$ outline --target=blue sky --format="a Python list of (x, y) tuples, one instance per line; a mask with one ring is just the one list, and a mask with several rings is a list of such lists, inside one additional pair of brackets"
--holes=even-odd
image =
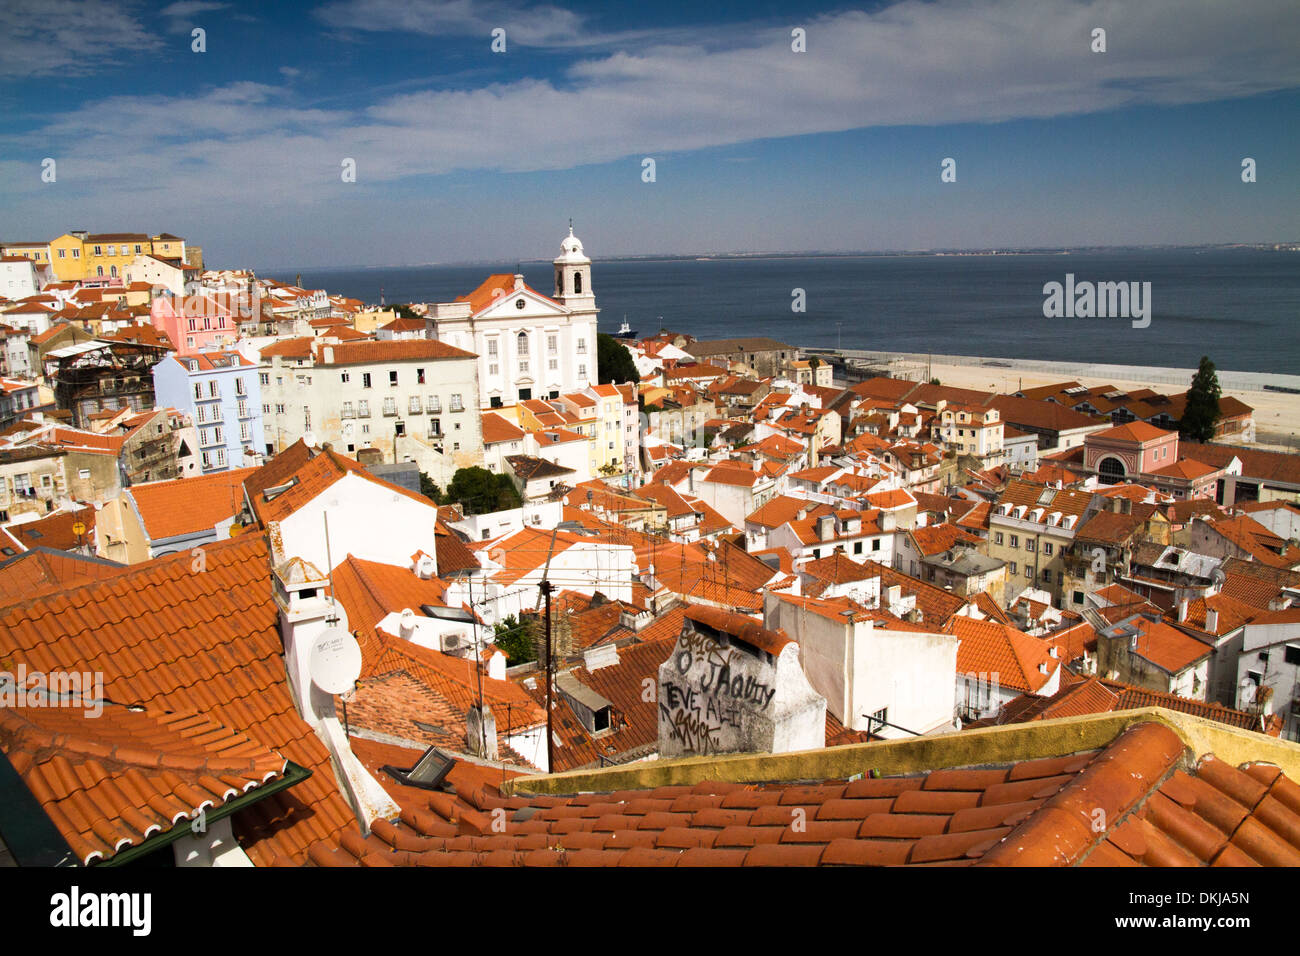
[[(1300, 239), (1300, 6), (1292, 0), (1143, 0), (934, 0), (847, 6), (764, 3), (558, 3), (337, 0), (323, 4), (103, 3), (86, 0), (7, 0), (0, 12), (0, 203), (4, 240), (49, 239), (69, 229), (175, 232), (203, 246), (209, 266), (266, 268), (514, 260), (551, 256), (570, 216), (592, 255), (1279, 241)], [(1257, 183), (1241, 182), (1242, 158), (1257, 160)], [(956, 159), (957, 182), (940, 182), (940, 162)], [(40, 181), (45, 157), (56, 159), (57, 182)], [(1106, 53), (1091, 51), (1093, 28), (1106, 29)], [(806, 30), (806, 53), (790, 50), (794, 27)], [(193, 28), (206, 30), (206, 52), (191, 51)], [(356, 182), (341, 181), (343, 159), (356, 161)], [(496, 28), (505, 29), (506, 52), (490, 50)], [(655, 182), (641, 180), (645, 157), (655, 159)]]

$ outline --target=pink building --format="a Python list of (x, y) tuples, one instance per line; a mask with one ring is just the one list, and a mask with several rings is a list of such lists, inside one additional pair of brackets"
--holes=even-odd
[(1088, 435), (1085, 439), (1084, 465), (1086, 469), (1096, 472), (1102, 481), (1113, 483), (1137, 479), (1139, 475), (1153, 473), (1178, 460), (1178, 433), (1159, 429), (1145, 422), (1135, 421)]
[(151, 308), (151, 322), (155, 329), (166, 334), (182, 355), (229, 346), (238, 339), (238, 325), (236, 317), (225, 304), (208, 295), (194, 295), (186, 298), (182, 305), (182, 314), (177, 311), (174, 298), (167, 296), (160, 296), (154, 299)]

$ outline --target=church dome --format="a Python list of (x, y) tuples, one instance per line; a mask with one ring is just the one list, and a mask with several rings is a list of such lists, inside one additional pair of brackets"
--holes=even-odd
[(584, 263), (589, 262), (584, 253), (582, 242), (573, 233), (571, 224), (568, 236), (563, 239), (561, 255), (555, 260), (556, 264), (565, 262)]

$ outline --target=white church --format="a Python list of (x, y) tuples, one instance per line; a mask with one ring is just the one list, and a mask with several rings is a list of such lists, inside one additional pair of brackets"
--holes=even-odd
[(598, 381), (596, 348), (597, 310), (591, 283), (591, 262), (571, 227), (554, 262), (555, 290), (550, 298), (527, 286), (521, 274), (491, 274), (477, 289), (453, 302), (431, 305), (427, 317), (427, 336), (479, 355), (480, 408), (499, 407), (534, 398), (551, 398), (586, 388)]

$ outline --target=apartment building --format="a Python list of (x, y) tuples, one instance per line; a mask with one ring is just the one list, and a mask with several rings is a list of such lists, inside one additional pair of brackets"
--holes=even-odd
[(198, 435), (200, 472), (206, 474), (259, 463), (265, 443), (261, 410), (261, 387), (256, 365), (236, 351), (216, 350), (183, 356), (170, 355), (153, 368), (155, 397), (160, 406), (176, 408), (191, 419)]
[(1059, 608), (1067, 570), (1066, 554), (1074, 541), (1077, 529), (1091, 513), (1106, 508), (1108, 503), (1101, 496), (1073, 489), (1059, 489), (1022, 480), (1012, 480), (989, 513), (988, 556), (1006, 563), (1006, 584), (1005, 597), (1008, 601), (1028, 587), (1048, 592)]
[(459, 468), (484, 465), (482, 428), (478, 405), (477, 355), (432, 340), (399, 340), (325, 344), (299, 339), (276, 343), (262, 351), (260, 379), (267, 454), (280, 451), (302, 438), (310, 445), (330, 444), (353, 458), (368, 450), (387, 461), (412, 460), (439, 485), (445, 485)]

